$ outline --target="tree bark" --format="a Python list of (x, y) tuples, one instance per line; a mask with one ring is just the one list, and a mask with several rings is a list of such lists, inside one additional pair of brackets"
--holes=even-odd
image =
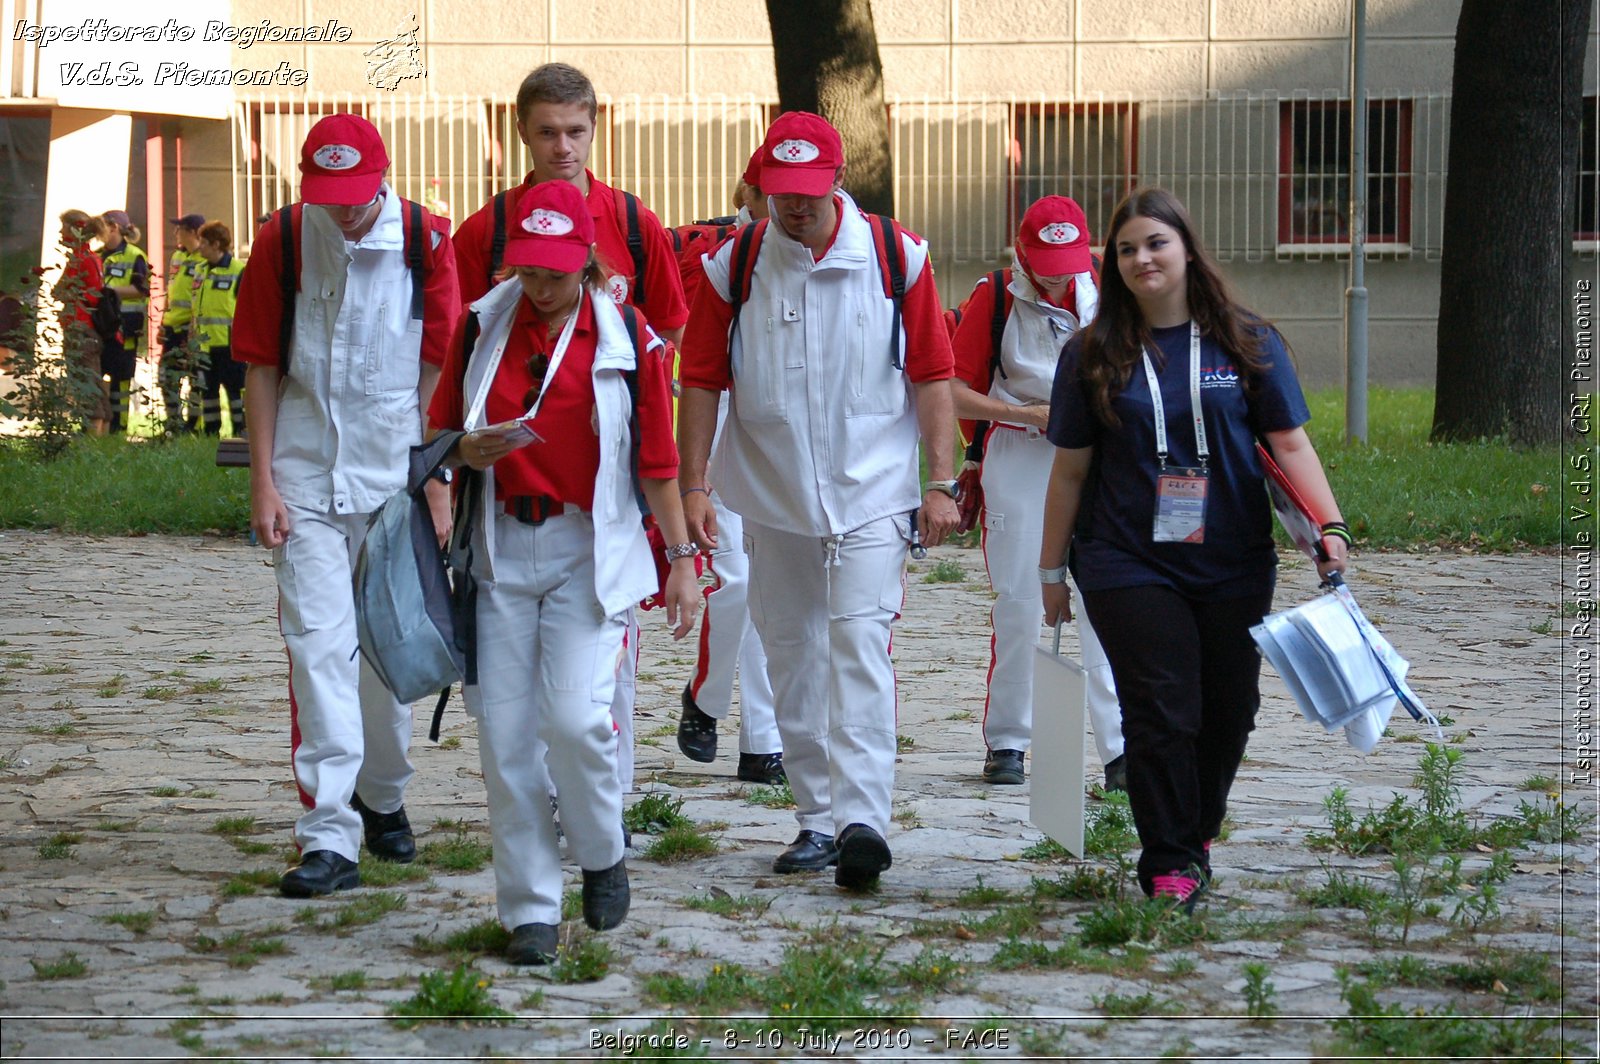
[(1464, 0), (1456, 33), (1442, 249), (1434, 441), (1505, 437), (1518, 444), (1557, 443), (1566, 431), (1564, 363), (1573, 338), (1565, 274), (1573, 231), (1584, 51), (1591, 0)]
[(772, 39), (781, 110), (806, 110), (825, 116), (841, 133), (846, 159), (845, 188), (868, 213), (893, 213), (893, 179), (881, 62), (869, 0), (766, 0)]

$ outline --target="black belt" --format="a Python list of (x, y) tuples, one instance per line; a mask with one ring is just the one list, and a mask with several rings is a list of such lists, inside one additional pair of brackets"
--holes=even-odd
[(568, 507), (564, 502), (545, 495), (535, 496), (515, 496), (504, 499), (504, 511), (521, 523), (532, 526), (539, 526), (551, 517), (558, 516), (567, 511)]

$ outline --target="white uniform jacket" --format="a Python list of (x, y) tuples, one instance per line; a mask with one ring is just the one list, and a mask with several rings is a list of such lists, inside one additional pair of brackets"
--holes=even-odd
[[(733, 414), (718, 438), (708, 475), (728, 506), (750, 521), (799, 535), (838, 536), (889, 515), (907, 513), (919, 505), (918, 429), (911, 386), (904, 369), (904, 335), (897, 336), (898, 356), (891, 361), (892, 302), (887, 299), (868, 222), (848, 195), (839, 192), (840, 224), (835, 241), (819, 262), (775, 223), (766, 226), (737, 330), (730, 339)], [(729, 302), (733, 239), (703, 258), (709, 284)], [(927, 245), (907, 236), (902, 241), (908, 290), (927, 264)]]
[(272, 462), (273, 482), (286, 503), (322, 512), (361, 513), (376, 510), (407, 481), (409, 447), (421, 441), (418, 386), (421, 365), (422, 323), (410, 317), (412, 279), (405, 263), (400, 199), (385, 183), (382, 209), (373, 227), (360, 241), (350, 244), (323, 209), (303, 208), (298, 250), (301, 265), (289, 369), (281, 382)]
[[(1098, 295), (1091, 274), (1076, 275), (1073, 284), (1076, 312), (1049, 303), (1041, 297), (1019, 264), (1014, 264), (1009, 289), (1014, 299), (1001, 341), (1000, 367), (1004, 374), (995, 373), (987, 394), (991, 397), (1012, 404), (1025, 404), (1050, 400), (1060, 353), (1067, 340), (1095, 315)], [(987, 274), (982, 283), (988, 283)]]
[[(637, 358), (619, 309), (606, 295), (586, 288), (581, 298), (593, 299), (598, 341), (591, 374), (601, 443), (592, 514), (594, 527), (595, 595), (604, 617), (617, 616), (658, 590), (658, 582), (632, 481), (631, 405), (624, 372), (637, 369)], [(523, 289), (514, 276), (496, 286), (469, 307), (479, 318), (479, 336), (467, 364), (463, 393), (465, 397), (464, 428), (468, 431), (484, 426), (484, 403), (478, 401), (480, 391), (486, 395), (504, 352)], [(485, 470), (484, 511), (480, 516), (485, 554), (479, 575), (493, 579), (495, 494), (494, 469)], [(661, 342), (646, 330), (650, 350)]]

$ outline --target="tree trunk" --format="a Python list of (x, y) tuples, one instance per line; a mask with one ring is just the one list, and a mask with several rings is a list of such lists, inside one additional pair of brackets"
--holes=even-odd
[(1573, 337), (1564, 269), (1571, 256), (1583, 62), (1590, 12), (1590, 0), (1464, 0), (1456, 33), (1442, 249), (1434, 440), (1458, 440), (1504, 436), (1519, 444), (1557, 443), (1566, 431), (1564, 361)]
[(806, 110), (825, 116), (841, 133), (846, 158), (845, 187), (864, 210), (874, 213), (893, 213), (893, 178), (889, 148), (889, 133), (881, 64), (869, 0), (766, 0), (773, 45), (781, 110)]

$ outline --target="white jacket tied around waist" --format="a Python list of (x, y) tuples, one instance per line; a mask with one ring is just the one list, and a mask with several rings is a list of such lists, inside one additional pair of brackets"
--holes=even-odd
[(323, 512), (358, 513), (374, 511), (406, 483), (409, 447), (422, 440), (418, 390), (421, 363), (422, 323), (410, 317), (412, 280), (405, 261), (400, 199), (385, 183), (382, 208), (373, 228), (359, 241), (349, 244), (324, 209), (303, 206), (299, 238), (300, 290), (295, 302), (289, 372), (281, 381), (272, 464), (274, 483), (287, 503)]
[[(1091, 273), (1074, 275), (1075, 311), (1047, 303), (1038, 292), (1019, 263), (1014, 263), (1009, 290), (1014, 298), (1002, 338), (1000, 367), (1004, 374), (994, 373), (988, 396), (1008, 403), (1023, 404), (1050, 400), (1060, 353), (1067, 340), (1095, 316), (1098, 294)], [(994, 297), (1000, 301), (1004, 294), (996, 292)]]
[[(609, 297), (585, 288), (581, 298), (593, 300), (598, 339), (591, 374), (601, 446), (593, 501), (595, 594), (603, 615), (612, 618), (657, 591), (657, 578), (632, 481), (631, 401), (624, 373), (637, 370), (637, 357), (619, 310)], [(476, 400), (490, 387), (508, 341), (517, 306), (524, 293), (514, 276), (502, 282), (469, 307), (479, 318), (479, 335), (467, 365), (464, 390), (464, 428), (469, 431), (485, 425), (485, 404)], [(485, 558), (480, 561), (479, 576), (493, 579), (496, 510), (494, 471), (492, 465), (485, 473), (483, 512), (480, 516)], [(529, 446), (560, 449), (559, 440)]]
[[(799, 535), (838, 536), (889, 515), (909, 512), (920, 504), (919, 435), (911, 384), (904, 370), (904, 334), (896, 338), (899, 356), (891, 362), (892, 303), (886, 296), (869, 224), (848, 194), (838, 193), (841, 220), (835, 241), (820, 261), (773, 222), (766, 227), (737, 329), (731, 339), (732, 413), (718, 438), (708, 476), (727, 505), (747, 520)], [(703, 259), (710, 285), (730, 303), (732, 239)], [(927, 245), (908, 236), (901, 241), (908, 291), (927, 265)]]

